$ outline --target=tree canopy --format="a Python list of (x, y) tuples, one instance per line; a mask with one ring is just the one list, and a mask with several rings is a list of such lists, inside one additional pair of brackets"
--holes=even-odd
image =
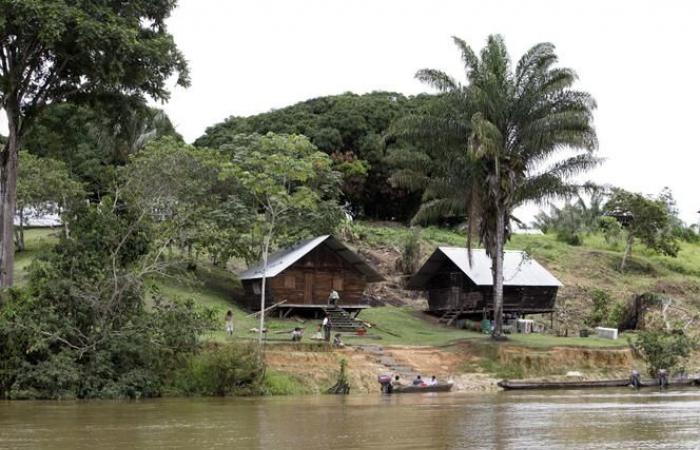
[(349, 93), (312, 99), (284, 108), (248, 117), (232, 117), (207, 129), (205, 134), (195, 141), (196, 146), (218, 148), (231, 142), (236, 134), (265, 133), (297, 134), (306, 135), (316, 147), (331, 157), (334, 169), (343, 175), (342, 194), (354, 215), (370, 218), (408, 220), (415, 212), (419, 195), (391, 185), (388, 180), (394, 167), (387, 157), (391, 149), (397, 145), (395, 137), (386, 137), (386, 132), (393, 121), (410, 113), (421, 111), (436, 101), (435, 96), (425, 95), (410, 97), (391, 92), (375, 92), (363, 95)]

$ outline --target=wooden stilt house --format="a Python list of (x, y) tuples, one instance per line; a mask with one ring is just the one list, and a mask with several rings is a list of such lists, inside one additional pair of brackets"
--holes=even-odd
[[(408, 285), (410, 289), (427, 291), (428, 297), (429, 311), (440, 314), (452, 312), (467, 316), (486, 313), (491, 314), (493, 310), (493, 279), (490, 259), (483, 250), (477, 249), (472, 250), (472, 261), (470, 265), (467, 248), (449, 247), (439, 247), (413, 277), (409, 281)], [(506, 251), (504, 257), (504, 312), (521, 315), (552, 312), (558, 290), (562, 285), (552, 274), (522, 251)]]
[[(340, 298), (337, 304), (347, 311), (358, 311), (368, 307), (363, 294), (368, 283), (380, 281), (384, 279), (379, 273), (358, 255), (333, 236), (325, 235), (304, 241), (270, 255), (266, 272), (266, 305), (271, 305), (285, 300), (283, 308), (288, 311), (292, 309), (305, 310), (323, 309), (328, 306), (330, 293), (333, 289), (338, 292)], [(260, 293), (263, 267), (261, 263), (239, 274), (245, 293), (245, 302), (251, 310), (260, 310)]]

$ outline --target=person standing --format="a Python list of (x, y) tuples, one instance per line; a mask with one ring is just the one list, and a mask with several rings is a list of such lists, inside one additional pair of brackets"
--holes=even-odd
[(331, 336), (332, 324), (329, 316), (327, 313), (323, 320), (322, 325), (324, 332), (324, 340), (328, 342), (330, 341)]
[(233, 317), (233, 313), (232, 310), (228, 310), (225, 317), (225, 325), (226, 333), (230, 336), (232, 336), (234, 331)]

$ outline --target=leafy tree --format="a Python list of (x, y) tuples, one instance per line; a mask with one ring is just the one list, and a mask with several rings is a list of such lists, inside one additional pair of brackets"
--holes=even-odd
[(162, 235), (169, 237), (169, 244), (185, 249), (189, 258), (190, 266), (194, 267), (194, 253), (202, 251), (210, 255), (215, 263), (224, 264), (232, 257), (239, 257), (252, 261), (250, 237), (247, 232), (253, 224), (255, 210), (250, 207), (240, 185), (234, 181), (221, 181), (223, 167), (230, 160), (222, 153), (185, 144), (173, 138), (168, 137), (151, 142), (142, 150), (131, 157), (131, 163), (122, 169), (127, 182), (124, 189), (145, 208), (152, 211)]
[(0, 0), (0, 90), (0, 104), (7, 114), (9, 134), (7, 142), (0, 153), (0, 184), (2, 211), (0, 266), (0, 286), (11, 286), (14, 267), (13, 220), (16, 203), (16, 183), (18, 158), (23, 139), (47, 105), (70, 99), (82, 100), (101, 97), (120, 98), (127, 96), (138, 99), (146, 95), (157, 100), (168, 99), (167, 80), (177, 73), (177, 83), (188, 85), (187, 65), (164, 24), (175, 5), (174, 0), (160, 1), (138, 0), (127, 2), (77, 2), (66, 0)]
[(28, 218), (27, 213), (29, 209), (32, 215), (39, 216), (47, 214), (61, 214), (69, 201), (79, 197), (83, 194), (82, 186), (71, 178), (63, 162), (48, 158), (39, 158), (25, 151), (20, 151), (19, 162), (16, 215), (20, 224), (15, 230), (15, 243), (18, 251), (23, 251), (25, 247), (24, 242), (24, 227)]
[[(592, 122), (592, 111), (596, 105), (588, 93), (571, 89), (577, 77), (571, 69), (554, 67), (557, 60), (553, 45), (548, 43), (537, 44), (525, 53), (513, 69), (503, 39), (499, 36), (490, 36), (479, 57), (462, 39), (453, 38), (461, 52), (468, 84), (462, 85), (441, 70), (425, 69), (417, 72), (416, 77), (444, 94), (444, 107), (429, 114), (409, 116), (396, 125), (396, 132), (430, 150), (430, 164), (414, 165), (394, 176), (394, 183), (411, 188), (424, 188), (423, 202), (413, 222), (425, 222), (452, 215), (468, 218), (467, 246), (471, 247), (472, 236), (477, 236), (493, 261), (495, 337), (502, 337), (503, 279), (503, 247), (510, 234), (512, 214), (517, 206), (529, 201), (545, 201), (553, 197), (573, 195), (579, 191), (581, 186), (567, 182), (569, 177), (589, 169), (600, 161), (591, 155), (598, 145)], [(585, 151), (557, 160), (556, 155), (578, 149)]]
[[(258, 212), (252, 227), (254, 234), (261, 237), (263, 269), (261, 292), (261, 311), (265, 310), (266, 279), (265, 274), (270, 247), (276, 242), (295, 241), (317, 231), (332, 231), (342, 219), (342, 212), (336, 202), (339, 180), (331, 168), (331, 160), (327, 155), (319, 151), (306, 137), (298, 135), (278, 135), (270, 133), (264, 135), (241, 136), (235, 140), (235, 145), (222, 147), (232, 158), (226, 170), (225, 178), (241, 185), (250, 195), (252, 202), (251, 209)], [(264, 327), (264, 314), (260, 314), (260, 340)]]
[(626, 245), (620, 265), (619, 270), (623, 272), (627, 261), (634, 243), (637, 239), (650, 249), (664, 255), (675, 256), (680, 248), (672, 232), (669, 210), (666, 203), (663, 199), (649, 198), (637, 193), (633, 193), (619, 189), (615, 189), (610, 199), (605, 206), (608, 215), (618, 218), (626, 232), (627, 236)]

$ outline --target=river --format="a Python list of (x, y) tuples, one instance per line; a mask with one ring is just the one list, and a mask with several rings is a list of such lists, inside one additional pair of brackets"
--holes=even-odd
[(700, 394), (696, 391), (611, 391), (586, 391), (468, 394), (411, 394), (389, 396), (371, 395), (204, 399), (163, 399), (127, 402), (114, 401), (0, 402), (0, 449), (189, 449), (193, 448), (309, 450), (314, 449), (522, 449), (530, 448), (567, 449), (609, 448), (614, 449), (700, 449)]

